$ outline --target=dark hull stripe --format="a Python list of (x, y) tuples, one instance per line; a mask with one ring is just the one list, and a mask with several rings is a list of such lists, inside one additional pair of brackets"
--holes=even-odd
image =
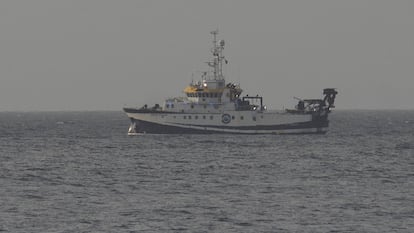
[[(219, 133), (230, 134), (238, 134), (242, 133), (246, 134), (246, 132), (252, 134), (261, 134), (268, 132), (279, 130), (281, 131), (286, 130), (298, 130), (298, 132), (287, 132), (283, 134), (293, 134), (326, 133), (323, 130), (311, 132), (312, 131), (300, 132), (301, 129), (322, 129), (328, 127), (329, 121), (313, 121), (291, 124), (280, 125), (264, 126), (243, 126), (239, 127), (219, 126), (206, 126), (194, 125), (192, 126), (198, 128), (188, 128), (188, 125), (183, 125), (183, 127), (178, 126), (164, 125), (135, 119), (131, 119), (132, 122), (135, 123), (138, 132), (142, 132), (158, 134), (215, 134)], [(206, 127), (206, 129), (201, 129), (198, 127)], [(262, 132), (256, 133), (255, 131), (259, 130)], [(232, 130), (232, 132), (226, 131), (222, 130)], [(237, 132), (239, 130), (242, 132)]]
[[(211, 126), (197, 125), (193, 125), (191, 126), (200, 127), (206, 127), (220, 129), (242, 130), (277, 130), (298, 129), (320, 128), (328, 127), (329, 123), (328, 119), (323, 121), (313, 121), (294, 123), (290, 124), (276, 125), (268, 125), (246, 126)], [(187, 125), (182, 125), (185, 126)]]

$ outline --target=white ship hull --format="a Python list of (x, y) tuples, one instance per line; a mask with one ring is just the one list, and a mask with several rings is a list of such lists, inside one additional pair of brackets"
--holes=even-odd
[(241, 112), (236, 111), (232, 112), (227, 112), (222, 114), (172, 113), (145, 113), (133, 112), (133, 109), (124, 109), (131, 121), (134, 128), (133, 133), (151, 133), (160, 134), (183, 133), (193, 133), (205, 134), (209, 133), (244, 134), (297, 134), (326, 133), (329, 121), (325, 118), (320, 118), (316, 119), (308, 114), (293, 114), (282, 112), (269, 112), (263, 113)]

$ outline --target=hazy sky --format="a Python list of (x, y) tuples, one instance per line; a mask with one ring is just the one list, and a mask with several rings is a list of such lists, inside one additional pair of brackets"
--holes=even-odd
[(248, 95), (262, 94), (266, 105), (274, 110), (296, 104), (292, 97), (319, 98), (324, 87), (338, 87), (339, 95), (336, 103), (337, 109), (414, 109), (414, 0), (268, 0), (207, 0), (1, 0), (0, 5), (0, 111), (65, 110), (121, 110), (124, 105), (141, 106), (146, 103), (160, 103), (167, 97), (183, 95), (182, 90), (192, 79), (197, 80), (201, 72), (207, 69), (205, 62), (210, 56), (211, 37), (209, 32), (217, 28), (220, 32), (219, 37), (226, 41), (225, 54), (230, 64), (225, 68), (226, 80), (239, 83)]

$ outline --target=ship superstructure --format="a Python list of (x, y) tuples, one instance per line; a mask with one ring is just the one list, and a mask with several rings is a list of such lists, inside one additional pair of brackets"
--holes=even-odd
[(299, 99), (297, 106), (293, 109), (281, 111), (270, 111), (265, 107), (262, 96), (242, 96), (242, 90), (238, 84), (232, 83), (226, 83), (222, 67), (228, 62), (223, 53), (225, 40), (217, 40), (218, 30), (211, 32), (213, 39), (213, 45), (211, 49), (212, 57), (207, 63), (210, 68), (208, 72), (203, 72), (200, 81), (193, 82), (184, 89), (185, 96), (166, 99), (162, 105), (157, 104), (151, 107), (145, 105), (141, 108), (123, 108), (132, 122), (128, 132), (131, 136), (138, 133), (158, 133), (162, 134), (169, 133), (228, 133), (251, 134), (273, 134), (296, 133), (325, 133), (329, 125), (328, 115), (333, 107), (337, 91), (331, 87), (323, 90), (324, 99)]

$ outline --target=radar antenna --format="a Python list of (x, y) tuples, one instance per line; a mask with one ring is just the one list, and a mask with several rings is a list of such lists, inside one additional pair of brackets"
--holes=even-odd
[(224, 40), (221, 40), (217, 41), (218, 29), (214, 30), (209, 33), (213, 35), (213, 46), (211, 50), (213, 57), (212, 61), (209, 61), (207, 64), (213, 68), (213, 76), (214, 80), (224, 80), (223, 69), (223, 62), (224, 60), (227, 64), (227, 61), (223, 55), (224, 46), (225, 44)]

